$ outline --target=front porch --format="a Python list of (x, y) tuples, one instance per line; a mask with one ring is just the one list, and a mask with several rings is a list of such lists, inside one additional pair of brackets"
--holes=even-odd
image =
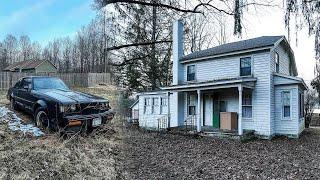
[[(211, 84), (204, 87), (202, 82), (198, 87), (195, 83), (188, 86), (184, 85), (176, 86), (170, 89), (169, 97), (174, 93), (178, 93), (176, 102), (180, 102), (177, 105), (177, 113), (183, 112), (183, 116), (178, 117), (178, 125), (177, 129), (196, 132), (200, 134), (209, 135), (231, 135), (240, 136), (244, 134), (242, 123), (243, 118), (252, 118), (252, 97), (255, 79), (253, 78), (249, 81), (230, 82), (226, 81), (225, 83)], [(181, 101), (180, 97), (184, 97), (183, 101)], [(183, 106), (180, 105), (183, 102)]]

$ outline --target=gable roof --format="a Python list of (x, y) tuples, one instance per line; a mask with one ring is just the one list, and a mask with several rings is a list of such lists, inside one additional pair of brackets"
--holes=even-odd
[(185, 61), (193, 59), (209, 57), (210, 56), (220, 55), (228, 53), (231, 53), (239, 51), (250, 50), (254, 49), (259, 48), (269, 47), (272, 46), (281, 39), (285, 37), (283, 36), (262, 36), (256, 38), (250, 39), (234, 42), (228, 43), (210, 48), (205, 50), (198, 51), (182, 57), (181, 59), (180, 57), (180, 61)]
[[(37, 67), (47, 60), (25, 60), (27, 61), (23, 61), (15, 63), (14, 63), (10, 65), (3, 70), (7, 71), (14, 71), (16, 69), (33, 69)], [(47, 61), (51, 64), (56, 68), (50, 61)]]

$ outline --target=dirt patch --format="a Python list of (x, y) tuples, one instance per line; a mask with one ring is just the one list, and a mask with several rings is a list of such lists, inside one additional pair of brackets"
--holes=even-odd
[(257, 140), (246, 143), (242, 143), (236, 140), (228, 140), (208, 138), (199, 138), (168, 134), (148, 133), (135, 130), (126, 130), (124, 146), (121, 152), (122, 159), (118, 161), (123, 161), (122, 172), (124, 172), (126, 179), (213, 179), (279, 179), (315, 179), (320, 176), (320, 158), (319, 154), (320, 142), (320, 129), (308, 129), (300, 139), (289, 139), (281, 137), (271, 141), (267, 140)]

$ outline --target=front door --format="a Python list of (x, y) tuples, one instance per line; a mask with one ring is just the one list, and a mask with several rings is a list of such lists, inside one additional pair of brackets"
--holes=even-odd
[(205, 95), (204, 98), (204, 126), (213, 126), (213, 120), (212, 122), (213, 114), (213, 103), (211, 95)]
[(213, 119), (212, 123), (214, 128), (220, 128), (220, 108), (219, 101), (217, 100), (213, 100)]

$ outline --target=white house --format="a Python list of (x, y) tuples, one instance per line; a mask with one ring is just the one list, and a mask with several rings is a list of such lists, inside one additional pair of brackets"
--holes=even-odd
[(173, 26), (173, 84), (167, 87), (160, 87), (161, 91), (139, 93), (139, 125), (148, 128), (159, 128), (159, 123), (165, 120), (167, 127), (177, 127), (182, 126), (189, 121), (195, 125), (197, 131), (201, 132), (208, 128), (219, 129), (222, 125), (221, 112), (228, 112), (236, 114), (237, 128), (232, 127), (238, 135), (242, 135), (245, 130), (252, 130), (258, 135), (264, 138), (270, 138), (275, 135), (286, 135), (290, 137), (298, 137), (304, 129), (303, 104), (304, 98), (304, 91), (307, 87), (303, 80), (298, 77), (294, 54), (288, 42), (284, 36), (264, 36), (225, 44), (183, 56), (183, 25), (181, 21), (176, 21)]

